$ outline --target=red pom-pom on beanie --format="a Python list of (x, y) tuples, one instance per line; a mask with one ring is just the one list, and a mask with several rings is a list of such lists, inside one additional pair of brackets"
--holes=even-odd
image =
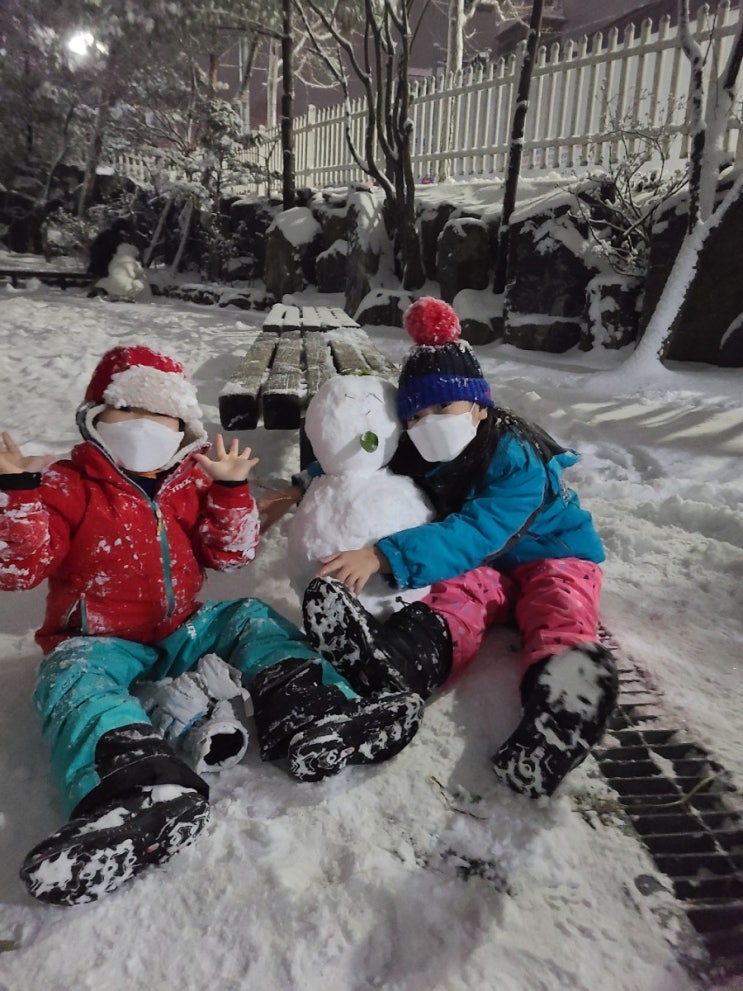
[(418, 345), (441, 345), (457, 341), (461, 334), (461, 327), (455, 310), (448, 303), (434, 297), (427, 296), (420, 298), (410, 305), (404, 315), (404, 326), (411, 339)]

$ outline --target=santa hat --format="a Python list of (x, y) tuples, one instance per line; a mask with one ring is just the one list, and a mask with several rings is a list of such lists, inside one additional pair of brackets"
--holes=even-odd
[(89, 409), (107, 406), (116, 408), (138, 407), (150, 412), (171, 416), (185, 422), (187, 435), (203, 435), (202, 416), (194, 386), (188, 379), (186, 369), (179, 361), (143, 345), (116, 347), (105, 353), (98, 363), (85, 394), (85, 403)]
[(457, 314), (449, 304), (433, 297), (421, 297), (406, 310), (403, 320), (405, 329), (417, 346), (412, 348), (404, 360), (399, 382), (398, 407), (400, 419), (405, 422), (423, 409), (440, 404), (463, 400), (475, 402), (482, 406), (494, 407), (489, 385), (469, 344), (460, 339), (461, 329)]

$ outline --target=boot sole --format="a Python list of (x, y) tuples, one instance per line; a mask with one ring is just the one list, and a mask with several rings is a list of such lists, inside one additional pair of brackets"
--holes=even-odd
[(358, 712), (329, 715), (306, 730), (296, 734), (290, 742), (288, 751), (290, 774), (301, 781), (317, 781), (337, 773), (349, 765), (379, 763), (396, 755), (412, 740), (421, 724), (423, 700), (412, 692), (388, 696), (375, 703), (358, 705)]
[[(616, 673), (610, 654), (599, 646), (597, 650), (583, 650), (587, 662), (595, 665), (596, 669), (594, 673), (599, 692), (597, 707), (593, 718), (588, 719), (575, 712), (568, 713), (562, 725), (549, 708), (549, 687), (544, 682), (544, 674), (540, 675), (530, 697), (534, 701), (528, 704), (517, 729), (490, 760), (498, 778), (516, 792), (532, 798), (551, 796), (567, 775), (583, 762), (601, 738), (616, 701), (617, 686)], [(573, 726), (564, 725), (572, 719)]]
[[(303, 605), (306, 635), (317, 651), (334, 665), (337, 671), (348, 680), (354, 690), (363, 696), (379, 690), (390, 691), (393, 685), (398, 691), (406, 689), (396, 668), (390, 664), (386, 654), (375, 646), (377, 635), (370, 623), (369, 614), (342, 583), (324, 579), (320, 590), (315, 591), (313, 581), (307, 588)], [(374, 667), (383, 673), (371, 683), (365, 670), (365, 659), (374, 657)]]
[(570, 771), (582, 763), (602, 734), (598, 734), (595, 740), (578, 740), (572, 745), (559, 746), (547, 743), (546, 736), (553, 737), (557, 735), (553, 729), (551, 733), (546, 724), (542, 732), (538, 728), (514, 734), (492, 758), (492, 766), (497, 778), (516, 792), (532, 798), (551, 796)]
[(99, 820), (100, 828), (85, 820), (74, 820), (29, 852), (19, 874), (29, 892), (37, 900), (56, 905), (75, 905), (91, 902), (113, 891), (148, 867), (163, 864), (179, 851), (192, 843), (208, 822), (210, 809), (207, 800), (193, 792), (160, 802), (127, 816), (127, 808), (113, 808)]

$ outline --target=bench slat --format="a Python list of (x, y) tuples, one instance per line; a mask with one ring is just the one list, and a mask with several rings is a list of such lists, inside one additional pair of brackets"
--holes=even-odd
[(282, 334), (300, 330), (302, 326), (302, 314), (300, 308), (296, 306), (283, 304), (274, 304), (268, 314), (264, 323), (264, 329), (273, 331)]
[(389, 378), (394, 378), (396, 374), (395, 364), (375, 348), (374, 344), (355, 334), (339, 332), (327, 335), (337, 371), (342, 374), (373, 374)]
[[(325, 380), (335, 374), (374, 374), (395, 381), (397, 373), (396, 365), (375, 346), (366, 333), (340, 307), (301, 307), (275, 303), (264, 322), (263, 331), (256, 336), (237, 372), (224, 387), (219, 398), (220, 421), (225, 429), (256, 429), (261, 415), (265, 429), (299, 429), (308, 403)], [(302, 329), (293, 329), (296, 323)]]
[(263, 421), (266, 429), (296, 429), (300, 426), (303, 410), (306, 404), (307, 394), (302, 358), (303, 346), (299, 332), (293, 331), (280, 335), (273, 361), (262, 393)]
[(324, 330), (332, 330), (344, 327), (360, 329), (358, 324), (345, 311), (338, 307), (317, 307), (316, 310), (319, 320)]
[(267, 369), (271, 365), (280, 335), (263, 331), (249, 348), (246, 355), (236, 373), (223, 388), (219, 398), (220, 420), (223, 427), (229, 430), (251, 430), (257, 427), (260, 410), (259, 395)]
[(300, 315), (301, 331), (322, 331), (327, 328), (324, 327), (320, 308), (310, 307), (303, 307)]
[(304, 341), (307, 390), (308, 397), (312, 397), (325, 380), (335, 374), (336, 369), (331, 350), (328, 345), (325, 335), (312, 333), (306, 336)]

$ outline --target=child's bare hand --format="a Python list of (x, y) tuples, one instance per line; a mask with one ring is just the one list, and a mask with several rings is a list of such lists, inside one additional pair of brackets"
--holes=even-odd
[(318, 577), (333, 577), (347, 585), (356, 595), (360, 594), (371, 576), (379, 571), (384, 572), (389, 570), (389, 565), (383, 554), (374, 547), (370, 547), (349, 551), (345, 551), (319, 558), (323, 565), (318, 572)]
[(214, 454), (213, 458), (205, 454), (194, 454), (195, 458), (206, 473), (215, 481), (242, 481), (247, 480), (251, 470), (258, 462), (259, 458), (251, 458), (251, 448), (246, 447), (242, 453), (239, 450), (239, 443), (237, 439), (232, 440), (228, 451), (225, 447), (223, 438), (221, 434), (217, 434), (210, 454)]
[(27, 472), (41, 472), (56, 460), (52, 455), (24, 456), (22, 452), (9, 433), (3, 431), (0, 435), (0, 474), (7, 474)]

